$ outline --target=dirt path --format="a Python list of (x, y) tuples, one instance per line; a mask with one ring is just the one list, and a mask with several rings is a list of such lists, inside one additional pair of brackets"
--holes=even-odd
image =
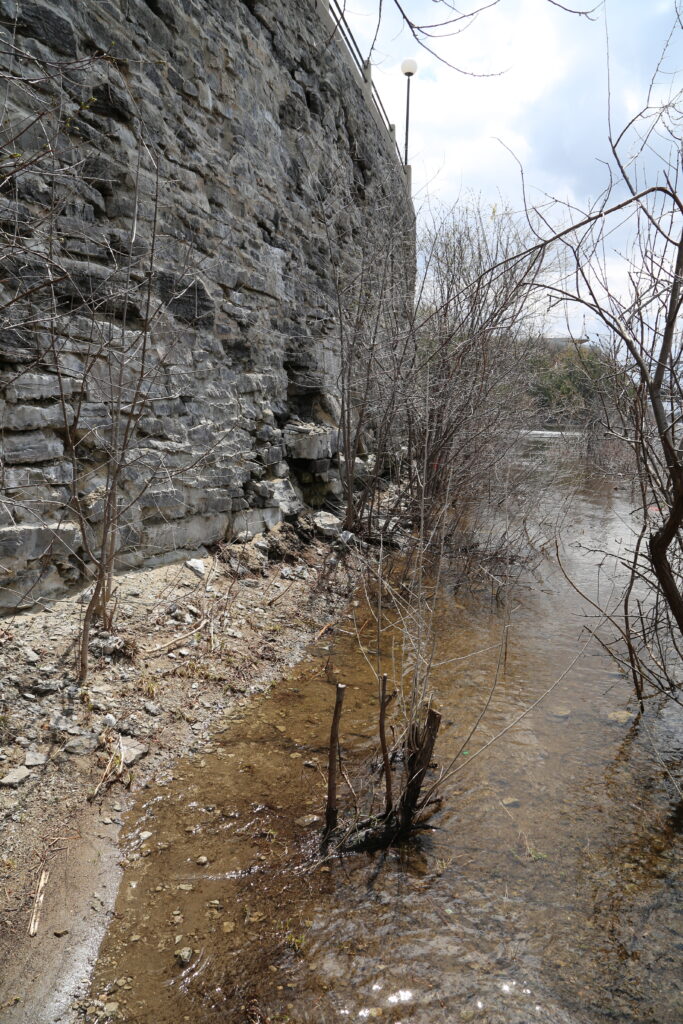
[[(92, 638), (93, 667), (86, 692), (75, 685), (73, 641), (84, 606), (77, 596), (66, 598), (48, 610), (3, 620), (0, 625), (0, 1020), (5, 1024), (54, 1024), (70, 1020), (75, 1002), (82, 993), (113, 907), (120, 876), (117, 836), (131, 794), (184, 753), (204, 749), (227, 711), (297, 661), (306, 643), (335, 615), (352, 585), (353, 573), (334, 557), (326, 541), (303, 542), (291, 527), (283, 526), (265, 537), (226, 551), (220, 561), (205, 555), (196, 566), (183, 564), (139, 571), (118, 578), (116, 632)], [(37, 936), (28, 937), (28, 924), (41, 871), (49, 871)]]

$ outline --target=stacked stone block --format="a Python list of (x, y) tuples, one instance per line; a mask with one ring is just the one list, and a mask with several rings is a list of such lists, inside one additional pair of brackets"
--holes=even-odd
[(208, 0), (121, 0), (87, 4), (74, 0), (0, 0), (0, 68), (5, 117), (0, 132), (5, 161), (0, 199), (0, 608), (26, 607), (83, 579), (98, 537), (112, 464), (120, 470), (119, 566), (178, 556), (232, 535), (257, 532), (300, 510), (304, 498), (318, 505), (338, 494), (339, 292), (367, 260), (367, 250), (400, 241), (410, 264), (413, 213), (392, 139), (377, 122), (361, 83), (313, 0), (216, 4)]

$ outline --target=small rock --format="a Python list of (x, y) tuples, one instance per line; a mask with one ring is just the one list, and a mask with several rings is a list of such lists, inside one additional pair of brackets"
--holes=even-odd
[(295, 825), (302, 827), (309, 827), (314, 824), (315, 824), (321, 820), (320, 816), (315, 814), (309, 814), (301, 817), (295, 820)]
[(626, 710), (617, 710), (610, 712), (607, 716), (608, 720), (621, 724), (626, 724), (632, 720), (633, 714)]
[(196, 863), (198, 866), (204, 866), (208, 865), (209, 862), (207, 857), (203, 855), (202, 855), (198, 857), (197, 856)]
[(47, 754), (36, 751), (27, 751), (25, 758), (25, 767), (30, 768), (46, 764), (48, 759)]
[(223, 921), (222, 924), (222, 929), (225, 934), (230, 933), (234, 931), (236, 926), (234, 921)]
[(87, 734), (82, 736), (77, 736), (69, 740), (66, 744), (64, 749), (67, 753), (78, 756), (87, 754), (93, 752), (98, 746), (99, 742), (97, 736), (91, 734)]
[(119, 1003), (115, 1001), (112, 1001), (104, 1004), (104, 1012), (110, 1014), (117, 1014), (119, 1007)]
[(504, 807), (516, 807), (520, 806), (520, 801), (517, 797), (507, 796), (502, 799), (502, 803)]
[(182, 965), (184, 966), (190, 963), (193, 953), (191, 947), (182, 947), (181, 949), (176, 951), (174, 955), (176, 960)]
[(53, 934), (59, 938), (63, 937), (69, 934), (69, 929), (64, 928), (62, 929), (55, 929)]
[(205, 563), (200, 559), (189, 559), (184, 563), (185, 567), (195, 574), (198, 578), (203, 579), (206, 574)]
[(148, 754), (149, 748), (142, 744), (130, 739), (126, 739), (122, 744), (123, 760), (125, 766), (129, 767)]
[(340, 519), (332, 514), (324, 511), (319, 511), (313, 516), (313, 520), (316, 530), (321, 536), (329, 538), (335, 538), (339, 536), (342, 530), (342, 523)]
[(548, 708), (548, 713), (553, 717), (560, 719), (566, 719), (570, 717), (573, 709), (567, 705), (560, 704)]
[(59, 692), (61, 690), (62, 684), (60, 680), (50, 679), (39, 679), (25, 684), (24, 689), (33, 694), (39, 696), (45, 696)]
[(24, 766), (20, 766), (12, 770), (1, 779), (0, 780), (0, 786), (15, 788), (18, 786), (31, 776), (30, 770)]
[(34, 650), (30, 648), (26, 648), (24, 653), (26, 661), (31, 664), (35, 664), (40, 661), (40, 657)]
[(140, 833), (140, 840), (143, 842), (152, 837), (153, 833), (150, 831), (144, 831)]
[(114, 728), (116, 724), (116, 720), (115, 716), (108, 712), (103, 718), (103, 726), (107, 728)]
[(145, 712), (151, 716), (159, 716), (162, 712), (160, 706), (151, 701), (147, 701), (143, 705)]

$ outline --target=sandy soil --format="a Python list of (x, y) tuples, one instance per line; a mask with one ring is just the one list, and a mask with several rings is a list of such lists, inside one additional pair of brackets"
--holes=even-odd
[[(85, 985), (113, 907), (120, 875), (117, 836), (131, 793), (180, 755), (203, 748), (235, 702), (264, 687), (300, 657), (304, 645), (334, 618), (353, 583), (353, 572), (325, 541), (314, 538), (305, 521), (297, 532), (287, 524), (247, 544), (224, 549), (220, 559), (204, 554), (198, 565), (179, 564), (129, 573), (117, 579), (117, 609), (113, 633), (93, 635), (91, 674), (85, 689), (75, 685), (75, 640), (85, 606), (81, 595), (64, 598), (47, 610), (0, 620), (0, 1020), (5, 1024), (51, 1024), (69, 1020)], [(49, 871), (36, 937), (29, 937), (28, 930), (39, 878)]]

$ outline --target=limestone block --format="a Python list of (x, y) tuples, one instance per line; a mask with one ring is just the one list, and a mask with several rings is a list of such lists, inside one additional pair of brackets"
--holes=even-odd
[[(4, 395), (7, 402), (16, 404), (38, 399), (60, 398), (60, 383), (58, 377), (54, 374), (42, 374), (27, 372), (19, 375), (12, 375)], [(67, 377), (62, 379), (62, 392), (65, 398), (70, 397), (73, 393), (75, 385), (73, 380)]]
[(146, 554), (175, 551), (193, 551), (203, 545), (216, 543), (224, 539), (231, 522), (231, 516), (225, 512), (216, 514), (191, 516), (171, 523), (163, 523), (147, 525), (143, 529), (140, 544)]
[(313, 519), (316, 530), (320, 535), (326, 538), (332, 538), (336, 537), (341, 533), (342, 527), (342, 523), (340, 519), (332, 514), (324, 511), (319, 511), (314, 515)]
[(55, 435), (50, 432), (33, 431), (25, 433), (5, 434), (0, 443), (0, 451), (5, 464), (14, 465), (23, 463), (40, 462), (61, 458), (64, 453), (64, 447), (62, 441)]
[(312, 461), (331, 458), (339, 449), (339, 431), (335, 428), (322, 426), (310, 423), (303, 424), (288, 424), (285, 429), (284, 436), (286, 452), (293, 459)]
[(3, 22), (15, 22), (18, 31), (38, 40), (62, 55), (72, 58), (77, 57), (77, 47), (76, 38), (72, 25), (51, 6), (33, 2), (17, 2), (17, 0), (0, 0), (0, 12)]
[(79, 531), (75, 524), (65, 523), (50, 525), (16, 525), (0, 528), (0, 559), (3, 565), (11, 564), (20, 567), (49, 553), (54, 558), (75, 551), (80, 543)]
[(43, 485), (52, 486), (58, 485), (65, 486), (71, 484), (73, 471), (70, 462), (65, 461), (54, 464), (41, 464), (35, 467), (25, 466), (5, 469), (4, 480), (5, 489), (9, 493), (19, 490)]
[(55, 566), (46, 566), (39, 569), (30, 569), (22, 572), (8, 573), (4, 572), (0, 561), (0, 611), (5, 612), (16, 609), (20, 610), (33, 607), (40, 598), (49, 598), (55, 596), (64, 591), (65, 587), (65, 582)]
[(25, 405), (6, 405), (0, 403), (0, 424), (4, 430), (33, 430), (45, 428), (65, 429), (65, 426), (70, 426), (74, 420), (74, 411), (68, 404), (54, 404), (43, 406)]
[(303, 511), (305, 506), (301, 496), (297, 492), (289, 479), (276, 479), (271, 481), (273, 493), (272, 497), (284, 516), (293, 516)]
[(271, 508), (251, 509), (235, 514), (232, 525), (232, 534), (242, 540), (247, 540), (272, 528), (282, 521), (282, 514), (279, 508)]

